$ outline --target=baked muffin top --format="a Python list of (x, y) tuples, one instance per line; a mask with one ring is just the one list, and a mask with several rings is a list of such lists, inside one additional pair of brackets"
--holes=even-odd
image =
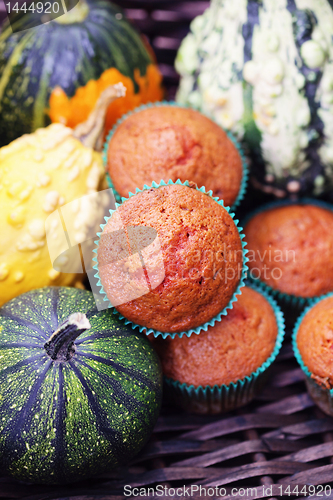
[(182, 181), (193, 181), (200, 187), (205, 186), (206, 191), (212, 190), (214, 195), (224, 200), (225, 206), (232, 206), (236, 199), (239, 192), (243, 175), (242, 160), (236, 147), (221, 127), (196, 110), (171, 106), (156, 106), (147, 109), (141, 110), (127, 117), (117, 128), (109, 143), (107, 156), (109, 174), (116, 190), (122, 197), (127, 197), (129, 192), (134, 193), (136, 188), (142, 189), (144, 185), (151, 185), (153, 181), (159, 183), (162, 179), (166, 182), (170, 179), (175, 182), (178, 178)]
[(160, 357), (164, 374), (169, 378), (188, 385), (201, 386), (227, 385), (241, 379), (257, 370), (269, 357), (274, 350), (278, 329), (276, 318), (272, 307), (263, 295), (248, 287), (243, 287), (241, 295), (226, 316), (205, 332), (190, 337), (159, 339), (151, 339), (156, 350)]
[(247, 243), (250, 273), (254, 278), (258, 278), (280, 292), (306, 298), (318, 296), (333, 290), (333, 213), (328, 209), (309, 204), (292, 204), (292, 205), (273, 208), (263, 211), (252, 217), (244, 229)]
[[(228, 305), (241, 279), (243, 263), (242, 243), (236, 226), (232, 218), (226, 210), (209, 196), (194, 188), (175, 184), (142, 191), (125, 201), (111, 217), (104, 228), (98, 247), (98, 270), (105, 293), (121, 314), (134, 323), (163, 332), (178, 333), (200, 326), (213, 318)], [(158, 237), (142, 251), (143, 263), (139, 257), (136, 247), (145, 247), (144, 241), (130, 241), (132, 228), (154, 228)], [(122, 228), (127, 232), (118, 243), (117, 256), (118, 261), (111, 255), (109, 234)], [(127, 300), (136, 293), (136, 298)]]
[(321, 385), (329, 389), (333, 389), (333, 297), (329, 297), (320, 301), (309, 310), (304, 317), (299, 327), (297, 335), (297, 346), (302, 358), (303, 362), (312, 374), (312, 377)]

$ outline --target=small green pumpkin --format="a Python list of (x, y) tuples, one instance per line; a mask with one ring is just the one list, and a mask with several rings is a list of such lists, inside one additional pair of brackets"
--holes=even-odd
[(196, 18), (191, 25), (191, 32), (183, 41), (176, 60), (176, 67), (182, 78), (177, 98), (182, 103), (190, 104), (211, 115), (221, 126), (234, 132), (247, 145), (252, 162), (252, 175), (256, 186), (279, 197), (298, 194), (319, 194), (333, 187), (333, 17), (332, 0), (212, 0), (210, 6), (203, 15)]
[(59, 484), (77, 480), (114, 468), (132, 458), (147, 441), (158, 417), (161, 401), (162, 374), (159, 361), (147, 338), (133, 331), (108, 311), (97, 312), (92, 292), (64, 287), (51, 287), (31, 291), (12, 300), (0, 309), (0, 462), (3, 471), (18, 479), (39, 483)]

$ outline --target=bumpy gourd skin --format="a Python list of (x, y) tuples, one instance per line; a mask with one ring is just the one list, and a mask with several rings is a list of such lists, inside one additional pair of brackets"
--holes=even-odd
[(333, 148), (332, 112), (333, 108), (333, 10), (331, 0), (310, 0), (306, 2), (265, 0), (212, 0), (207, 10), (191, 22), (191, 31), (181, 44), (176, 60), (176, 68), (181, 76), (177, 100), (195, 107), (210, 115), (223, 127), (232, 131), (247, 143), (252, 161), (252, 176), (256, 181), (256, 186), (279, 197), (298, 193), (319, 194), (332, 188)]
[(310, 371), (314, 380), (325, 388), (329, 389), (333, 389), (333, 298), (329, 297), (316, 304), (305, 316), (300, 325), (297, 336), (297, 345), (304, 364)]
[[(72, 245), (84, 240), (89, 228), (103, 219), (104, 210), (102, 198), (97, 202), (81, 202), (80, 198), (87, 194), (96, 192), (100, 187), (104, 175), (101, 155), (82, 145), (78, 139), (74, 138), (72, 130), (60, 124), (55, 124), (44, 129), (40, 129), (33, 134), (23, 136), (0, 150), (0, 197), (1, 215), (0, 230), (1, 234), (0, 257), (0, 305), (20, 294), (34, 288), (50, 285), (68, 285), (74, 283), (81, 271), (79, 267), (80, 261), (73, 253), (73, 261), (62, 261), (68, 273), (59, 272), (53, 269), (48, 250), (45, 231), (45, 221), (51, 213), (67, 203), (77, 199), (75, 210), (72, 214), (73, 227), (66, 228), (72, 235)], [(50, 234), (54, 252), (64, 253), (60, 247), (62, 240), (63, 226), (59, 223), (53, 227)]]
[[(51, 287), (31, 291), (11, 301), (0, 310), (0, 462), (3, 471), (17, 479), (37, 483), (62, 484), (89, 477), (113, 468), (131, 459), (143, 446), (149, 437), (158, 417), (162, 396), (162, 374), (157, 356), (144, 336), (133, 331), (108, 311), (98, 312), (91, 292), (63, 287)], [(58, 326), (74, 312), (84, 313), (90, 322), (91, 328), (83, 332), (75, 341), (75, 353), (69, 361), (63, 362), (53, 361), (46, 352), (44, 345)]]

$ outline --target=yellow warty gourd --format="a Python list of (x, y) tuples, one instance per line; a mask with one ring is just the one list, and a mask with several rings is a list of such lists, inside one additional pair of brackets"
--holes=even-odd
[[(73, 233), (70, 235), (74, 244), (84, 240), (91, 227), (102, 223), (105, 207), (101, 201), (103, 197), (95, 197), (91, 200), (79, 200), (82, 196), (93, 193), (102, 188), (104, 170), (101, 154), (91, 148), (100, 142), (100, 133), (108, 104), (117, 97), (124, 95), (124, 89), (121, 84), (108, 88), (101, 97), (88, 121), (73, 130), (60, 124), (53, 124), (32, 134), (25, 135), (0, 149), (0, 306), (12, 298), (32, 289), (52, 285), (71, 285), (79, 278), (83, 278), (83, 274), (78, 275), (76, 269), (81, 267), (81, 262), (68, 263), (68, 257), (63, 258), (63, 264), (72, 273), (56, 271), (52, 266), (46, 239), (45, 221), (52, 212), (76, 199), (73, 209)], [(55, 221), (48, 235), (56, 252), (58, 244), (60, 255), (63, 238), (63, 226)]]

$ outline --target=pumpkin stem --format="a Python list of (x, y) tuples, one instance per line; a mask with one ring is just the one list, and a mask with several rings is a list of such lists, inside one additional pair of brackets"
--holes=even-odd
[(81, 313), (73, 313), (68, 318), (68, 319), (59, 326), (56, 331), (54, 331), (49, 340), (45, 343), (44, 347), (48, 355), (55, 361), (67, 361), (72, 358), (75, 351), (74, 340), (82, 333), (91, 327), (90, 323), (85, 314)]
[(87, 17), (90, 11), (88, 4), (85, 0), (81, 0), (78, 2), (75, 0), (67, 0), (66, 5), (64, 1), (62, 1), (63, 8), (66, 7), (65, 11), (66, 13), (53, 20), (56, 22), (64, 25), (69, 24), (82, 23)]
[(126, 87), (120, 82), (111, 86), (110, 86), (102, 92), (93, 110), (86, 121), (86, 122), (78, 124), (74, 131), (73, 135), (81, 141), (84, 146), (92, 148), (98, 151), (101, 151), (103, 144), (105, 118), (109, 105), (117, 98), (125, 96), (126, 92)]

